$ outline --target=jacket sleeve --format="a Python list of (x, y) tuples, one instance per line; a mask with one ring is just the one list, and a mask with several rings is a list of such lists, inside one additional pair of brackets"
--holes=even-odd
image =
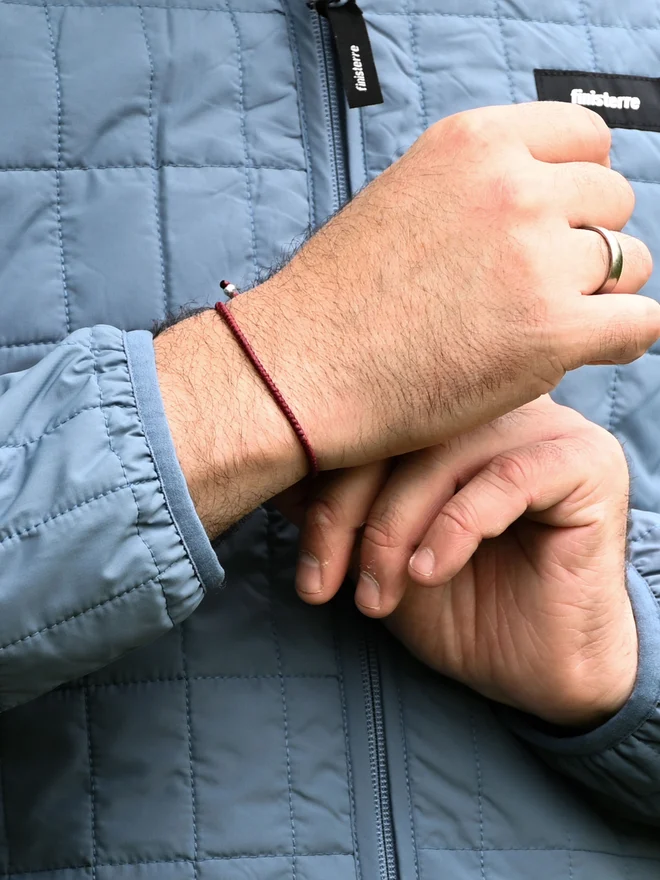
[(660, 516), (649, 512), (633, 510), (629, 541), (628, 585), (639, 636), (638, 674), (634, 690), (628, 702), (617, 715), (595, 730), (578, 736), (566, 736), (523, 714), (505, 710), (505, 717), (516, 733), (522, 737), (554, 768), (578, 781), (599, 795), (599, 802), (612, 809), (660, 827)]
[(105, 325), (76, 331), (28, 371), (0, 376), (0, 709), (7, 709), (111, 662), (126, 652), (151, 641), (185, 619), (200, 602), (206, 589), (221, 584), (222, 570), (195, 511), (176, 458), (158, 387), (151, 334), (141, 331), (125, 333)]

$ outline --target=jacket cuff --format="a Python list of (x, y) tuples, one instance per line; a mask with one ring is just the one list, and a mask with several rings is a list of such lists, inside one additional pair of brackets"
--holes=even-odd
[(138, 330), (124, 333), (128, 366), (138, 412), (145, 436), (163, 491), (169, 512), (198, 578), (206, 591), (221, 586), (224, 580), (224, 573), (197, 513), (189, 493), (186, 481), (178, 461), (163, 404), (156, 368), (152, 334), (146, 331)]
[(586, 757), (598, 755), (620, 746), (627, 740), (634, 737), (645, 741), (644, 728), (648, 723), (654, 731), (651, 741), (656, 739), (660, 716), (660, 609), (649, 585), (633, 565), (629, 565), (627, 582), (638, 634), (638, 670), (634, 690), (628, 701), (617, 714), (600, 726), (586, 733), (573, 736), (562, 735), (562, 730), (523, 713), (508, 709), (504, 709), (509, 727), (517, 734), (536, 747), (559, 756), (572, 757)]

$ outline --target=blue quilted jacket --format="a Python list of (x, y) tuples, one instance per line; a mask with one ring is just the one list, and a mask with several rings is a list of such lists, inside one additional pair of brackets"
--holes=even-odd
[[(359, 110), (346, 110), (327, 22), (301, 0), (43, 0), (0, 0), (0, 708), (0, 877), (33, 880), (646, 880), (660, 877), (660, 443), (660, 347), (626, 368), (588, 368), (567, 377), (557, 395), (624, 440), (633, 473), (630, 588), (642, 645), (638, 681), (628, 705), (601, 729), (573, 738), (510, 714), (418, 665), (377, 625), (358, 616), (348, 598), (320, 608), (305, 607), (293, 594), (296, 532), (274, 510), (260, 509), (214, 549), (201, 529), (174, 454), (156, 380), (149, 327), (182, 304), (213, 302), (221, 276), (246, 287), (309, 227), (317, 225), (391, 162), (434, 120), (469, 107), (536, 99), (534, 69), (595, 71), (653, 77), (660, 75), (660, 3), (646, 0), (366, 0), (365, 10), (385, 102)], [(631, 229), (659, 253), (660, 132), (633, 126), (614, 130), (613, 163), (633, 181), (639, 203)], [(658, 279), (647, 294), (660, 298)]]

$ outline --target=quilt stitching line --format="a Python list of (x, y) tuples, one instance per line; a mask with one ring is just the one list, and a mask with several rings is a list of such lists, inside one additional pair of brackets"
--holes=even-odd
[(161, 289), (163, 304), (163, 317), (167, 316), (169, 309), (169, 294), (165, 261), (164, 237), (161, 216), (162, 211), (161, 186), (161, 169), (158, 160), (156, 140), (154, 136), (153, 105), (154, 80), (155, 74), (153, 55), (145, 18), (144, 9), (140, 5), (139, 12), (142, 31), (147, 54), (149, 69), (148, 114), (148, 123), (152, 172), (152, 187), (155, 225), (158, 244), (158, 253), (160, 272)]
[(85, 682), (83, 685), (83, 697), (88, 758), (90, 782), (90, 829), (92, 849), (92, 879), (96, 880), (98, 855), (97, 846), (97, 779), (93, 751), (91, 727), (91, 715), (89, 701), (89, 692)]
[(338, 684), (342, 718), (342, 726), (344, 742), (345, 761), (347, 770), (347, 779), (349, 799), (349, 811), (351, 831), (351, 841), (353, 846), (355, 867), (358, 880), (362, 880), (362, 872), (357, 841), (355, 793), (352, 762), (349, 739), (348, 720), (343, 669), (340, 653), (337, 626), (337, 615), (333, 614), (332, 621), (335, 661), (337, 672), (336, 679)]
[(43, 6), (47, 27), (55, 80), (55, 91), (57, 112), (56, 121), (56, 147), (57, 153), (55, 173), (56, 192), (55, 197), (55, 209), (58, 245), (59, 256), (65, 317), (65, 336), (71, 332), (70, 309), (64, 248), (61, 203), (61, 183), (60, 168), (62, 161), (62, 118), (61, 77), (49, 6), (45, 1)]
[(510, 52), (504, 28), (504, 24), (501, 12), (500, 4), (499, 0), (493, 0), (493, 5), (499, 33), (502, 46), (502, 50), (506, 67), (506, 73), (510, 92), (511, 102), (516, 105), (515, 85), (513, 77), (513, 71)]
[(405, 0), (405, 11), (407, 14), (407, 19), (411, 49), (415, 73), (415, 78), (420, 100), (420, 109), (423, 131), (429, 127), (429, 118), (426, 103), (424, 84), (422, 79), (417, 37), (413, 18), (410, 14), (410, 0)]
[[(73, 512), (95, 502), (120, 492), (129, 490), (131, 486), (122, 484), (82, 500), (71, 507), (48, 516), (37, 522), (30, 525), (9, 533), (0, 539), (0, 548), (7, 543), (39, 530), (44, 526)], [(135, 485), (157, 482), (156, 477), (134, 481)]]
[(482, 880), (486, 880), (484, 838), (483, 790), (483, 785), (481, 763), (478, 746), (477, 737), (476, 721), (473, 714), (470, 719), (471, 725), (472, 742), (476, 769), (477, 781), (477, 797), (479, 832), (479, 843), (480, 873)]
[[(160, 865), (179, 864), (188, 865), (192, 863), (192, 859), (184, 858), (149, 859), (129, 861), (105, 861), (97, 865), (98, 868), (119, 867), (136, 867), (144, 865)], [(198, 859), (198, 863), (204, 863), (220, 861), (230, 861), (248, 859), (290, 859), (291, 855), (287, 853), (239, 853), (241, 854), (203, 856)], [(29, 874), (44, 873), (62, 871), (88, 871), (91, 866), (87, 864), (77, 865), (66, 865), (34, 869), (20, 869), (13, 872), (10, 876), (3, 872), (0, 876), (3, 880), (10, 880), (14, 877)], [(337, 851), (333, 852), (309, 852), (299, 853), (298, 857), (311, 858), (318, 858), (336, 856), (350, 857), (354, 854), (348, 852)]]
[(417, 841), (416, 826), (414, 814), (410, 773), (408, 747), (405, 722), (404, 710), (400, 682), (398, 676), (396, 678), (396, 687), (399, 715), (403, 748), (403, 756), (405, 776), (408, 807), (408, 813), (414, 858), (415, 872), (416, 880), (420, 880), (420, 869), (419, 865)]
[[(0, 646), (0, 652), (6, 651), (17, 645), (25, 642), (88, 614), (94, 612), (123, 598), (130, 594), (160, 581), (160, 577), (155, 577), (127, 588), (113, 596), (68, 617), (57, 621), (18, 639)], [(163, 570), (163, 575), (178, 563), (178, 559)]]
[[(305, 169), (308, 194), (308, 217), (310, 230), (314, 228), (316, 213), (316, 203), (312, 167), (311, 148), (309, 142), (307, 116), (303, 86), (303, 79), (302, 64), (294, 25), (288, 5), (284, 6), (289, 46), (293, 62), (295, 79), (295, 87), (301, 130), (301, 139), (305, 156), (306, 165)], [(283, 4), (288, 4), (288, 0), (283, 0)]]
[[(8, 166), (0, 167), (0, 173), (29, 172), (43, 173), (48, 172), (53, 173), (58, 170), (62, 173), (69, 172), (89, 172), (109, 170), (122, 170), (149, 169), (156, 171), (168, 168), (206, 169), (230, 169), (243, 170), (247, 168), (257, 170), (266, 170), (289, 171), (301, 173), (306, 173), (306, 169), (293, 166), (279, 165), (267, 163), (210, 163), (202, 164), (163, 162), (156, 165), (149, 163), (115, 164), (90, 166), (78, 165), (63, 166), (59, 170), (53, 166)], [(0, 0), (0, 5), (4, 1)]]
[(32, 437), (15, 444), (0, 444), (0, 450), (8, 450), (24, 448), (38, 442), (47, 436), (55, 432), (64, 425), (73, 420), (83, 413), (101, 408), (98, 402), (97, 402), (82, 407), (73, 413), (64, 418), (60, 421), (55, 423), (50, 427), (44, 430), (41, 434), (36, 437)]
[(193, 877), (197, 880), (199, 869), (199, 843), (197, 821), (197, 789), (195, 773), (192, 721), (190, 702), (190, 683), (185, 634), (185, 622), (180, 627), (180, 645), (182, 657), (186, 712), (186, 725), (188, 745), (188, 756), (191, 802), (193, 845)]
[(229, 13), (236, 40), (238, 81), (239, 92), (238, 99), (240, 118), (241, 137), (245, 161), (244, 166), (244, 174), (251, 238), (250, 242), (251, 254), (254, 270), (253, 282), (256, 283), (259, 273), (257, 258), (257, 245), (254, 210), (250, 170), (247, 166), (250, 160), (250, 152), (246, 124), (245, 85), (244, 78), (244, 56), (240, 31), (238, 21), (231, 0), (226, 0)]
[(296, 864), (297, 849), (296, 844), (295, 817), (294, 813), (291, 759), (289, 740), (289, 727), (286, 688), (283, 670), (282, 653), (276, 621), (272, 582), (273, 576), (273, 553), (269, 512), (265, 508), (265, 536), (268, 564), (269, 612), (271, 628), (271, 633), (274, 643), (278, 671), (277, 676), (280, 688), (282, 707), (288, 801), (292, 851), (292, 880), (296, 880), (297, 873)]

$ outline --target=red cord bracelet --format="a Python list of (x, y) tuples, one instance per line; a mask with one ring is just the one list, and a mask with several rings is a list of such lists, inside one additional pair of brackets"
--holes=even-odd
[[(224, 302), (219, 301), (215, 305), (215, 310), (225, 322), (249, 359), (283, 414), (287, 418), (303, 449), (309, 463), (311, 476), (316, 477), (319, 471), (318, 459), (306, 433), (295, 415), (274, 382)], [(223, 281), (219, 284), (223, 290), (231, 299), (239, 293), (231, 282)]]

